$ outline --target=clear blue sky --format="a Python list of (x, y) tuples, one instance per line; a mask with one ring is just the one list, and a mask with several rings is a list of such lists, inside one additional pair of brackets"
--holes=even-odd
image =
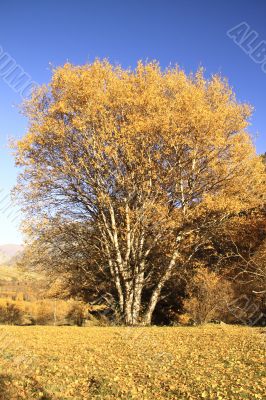
[[(266, 75), (253, 60), (226, 35), (227, 30), (245, 20), (259, 35), (260, 40), (266, 40), (266, 0), (233, 0), (229, 1), (215, 0), (122, 0), (23, 0), (1, 1), (0, 8), (1, 21), (0, 28), (0, 46), (16, 60), (33, 79), (39, 83), (44, 83), (50, 80), (50, 63), (55, 66), (63, 64), (68, 60), (76, 64), (81, 64), (92, 60), (96, 57), (107, 58), (124, 66), (135, 66), (137, 59), (158, 59), (163, 67), (176, 62), (188, 72), (194, 71), (201, 65), (205, 67), (207, 75), (218, 72), (227, 77), (234, 88), (239, 100), (251, 103), (256, 108), (252, 120), (251, 132), (259, 137), (256, 140), (257, 151), (261, 153), (266, 151)], [(15, 183), (17, 172), (7, 146), (8, 136), (19, 137), (25, 133), (27, 121), (19, 114), (17, 106), (22, 99), (0, 77), (0, 190), (0, 209), (5, 207), (6, 201), (3, 197)], [(21, 237), (18, 231), (17, 222), (13, 222), (7, 211), (0, 211), (0, 244), (21, 242)]]

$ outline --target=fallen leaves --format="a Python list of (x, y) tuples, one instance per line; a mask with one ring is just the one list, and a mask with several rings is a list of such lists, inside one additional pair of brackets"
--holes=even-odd
[[(69, 327), (24, 327), (2, 326), (0, 330), (1, 337), (9, 337), (8, 345), (1, 347), (0, 358), (0, 392), (5, 400), (33, 399), (52, 400), (84, 400), (88, 399), (121, 400), (139, 399), (143, 400), (168, 399), (188, 399), (192, 400), (205, 399), (223, 400), (248, 399), (263, 399), (265, 372), (263, 363), (264, 359), (265, 343), (258, 329), (254, 328), (228, 327), (226, 331), (217, 325), (198, 328), (172, 328), (154, 327), (150, 328), (96, 327), (85, 328)], [(19, 369), (16, 363), (19, 358)]]

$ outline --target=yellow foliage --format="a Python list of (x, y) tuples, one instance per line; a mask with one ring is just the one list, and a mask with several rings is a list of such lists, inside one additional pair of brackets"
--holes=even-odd
[[(54, 299), (46, 299), (33, 301), (13, 300), (5, 298), (0, 298), (0, 323), (5, 323), (17, 325), (33, 325), (31, 324), (43, 325), (76, 324), (76, 320), (68, 316), (74, 308), (82, 310), (83, 314), (83, 318), (87, 318), (89, 315), (89, 306), (82, 302), (71, 299), (66, 301)], [(16, 311), (15, 316), (12, 316), (12, 310)]]
[(194, 323), (205, 323), (216, 319), (221, 320), (229, 314), (230, 312), (228, 304), (234, 299), (234, 293), (230, 283), (221, 276), (207, 269), (208, 268), (199, 267), (195, 274), (187, 285), (187, 293), (189, 297), (184, 300), (184, 307)]
[[(52, 276), (55, 269), (72, 287), (83, 282), (85, 287), (105, 280), (111, 282), (118, 299), (120, 313), (126, 324), (150, 323), (152, 314), (165, 284), (177, 266), (180, 272), (204, 237), (209, 236), (228, 219), (264, 204), (266, 191), (265, 168), (261, 158), (257, 155), (248, 130), (249, 120), (252, 110), (249, 105), (239, 103), (226, 80), (217, 74), (206, 80), (202, 68), (194, 74), (187, 75), (177, 66), (162, 70), (157, 62), (144, 63), (139, 61), (135, 70), (125, 70), (106, 61), (98, 61), (82, 66), (68, 64), (54, 70), (50, 84), (37, 89), (30, 100), (25, 103), (25, 113), (29, 120), (29, 132), (17, 143), (16, 162), (22, 169), (17, 190), (27, 211), (26, 230), (30, 237), (29, 258), (32, 266), (43, 266)], [(146, 288), (150, 297), (144, 310), (142, 302)]]

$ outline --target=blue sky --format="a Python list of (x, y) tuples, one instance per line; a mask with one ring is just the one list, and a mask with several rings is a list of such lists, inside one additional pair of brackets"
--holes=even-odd
[[(138, 59), (150, 60), (157, 59), (163, 67), (177, 63), (188, 72), (194, 71), (201, 65), (205, 67), (207, 75), (218, 72), (227, 77), (234, 89), (239, 100), (248, 102), (255, 107), (250, 132), (257, 137), (255, 143), (259, 153), (266, 152), (266, 123), (265, 118), (266, 96), (266, 73), (262, 71), (261, 65), (253, 61), (226, 33), (229, 29), (244, 21), (258, 34), (258, 41), (266, 40), (266, 0), (245, 1), (241, 0), (222, 1), (212, 0), (132, 0), (128, 1), (114, 0), (59, 0), (55, 1), (47, 0), (11, 0), (0, 3), (1, 22), (0, 27), (0, 45), (29, 75), (35, 81), (41, 84), (50, 81), (50, 65), (57, 66), (69, 61), (76, 64), (82, 64), (88, 61), (93, 61), (95, 57), (108, 58), (112, 62), (134, 67)], [(22, 241), (18, 228), (19, 218), (14, 222), (14, 213), (9, 216), (11, 210), (6, 197), (10, 189), (15, 184), (17, 172), (8, 145), (8, 137), (20, 137), (26, 132), (27, 122), (19, 113), (18, 108), (22, 98), (0, 78), (0, 191), (0, 243), (18, 243)]]

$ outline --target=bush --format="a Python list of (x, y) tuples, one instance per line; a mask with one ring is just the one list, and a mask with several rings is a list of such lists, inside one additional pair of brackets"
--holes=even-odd
[(193, 323), (191, 315), (187, 313), (185, 313), (178, 316), (178, 324), (183, 325), (192, 325)]
[(83, 302), (79, 301), (73, 301), (71, 306), (66, 317), (66, 318), (69, 322), (70, 323), (78, 326), (82, 326), (83, 325), (88, 314), (88, 310), (86, 305)]
[(187, 292), (188, 298), (183, 301), (184, 308), (191, 318), (196, 324), (200, 324), (209, 322), (213, 320), (220, 320), (224, 318), (226, 319), (228, 315), (228, 306), (233, 298), (233, 291), (230, 282), (221, 277), (214, 272), (210, 272), (206, 268), (199, 268), (190, 281), (187, 286)]
[(71, 324), (80, 326), (84, 325), (86, 319), (90, 316), (91, 322), (93, 325), (98, 324), (98, 320), (90, 315), (88, 311), (88, 306), (84, 303), (80, 301), (72, 300), (45, 299), (29, 302), (31, 301), (0, 299), (0, 324), (29, 325), (62, 325)]
[(22, 323), (23, 317), (23, 312), (15, 303), (11, 302), (6, 302), (6, 304), (1, 304), (0, 307), (0, 323), (4, 324), (15, 325), (19, 325)]
[(54, 314), (53, 309), (50, 302), (44, 301), (40, 301), (35, 303), (35, 312), (33, 312), (33, 318), (36, 324), (41, 325), (45, 325), (54, 323)]

